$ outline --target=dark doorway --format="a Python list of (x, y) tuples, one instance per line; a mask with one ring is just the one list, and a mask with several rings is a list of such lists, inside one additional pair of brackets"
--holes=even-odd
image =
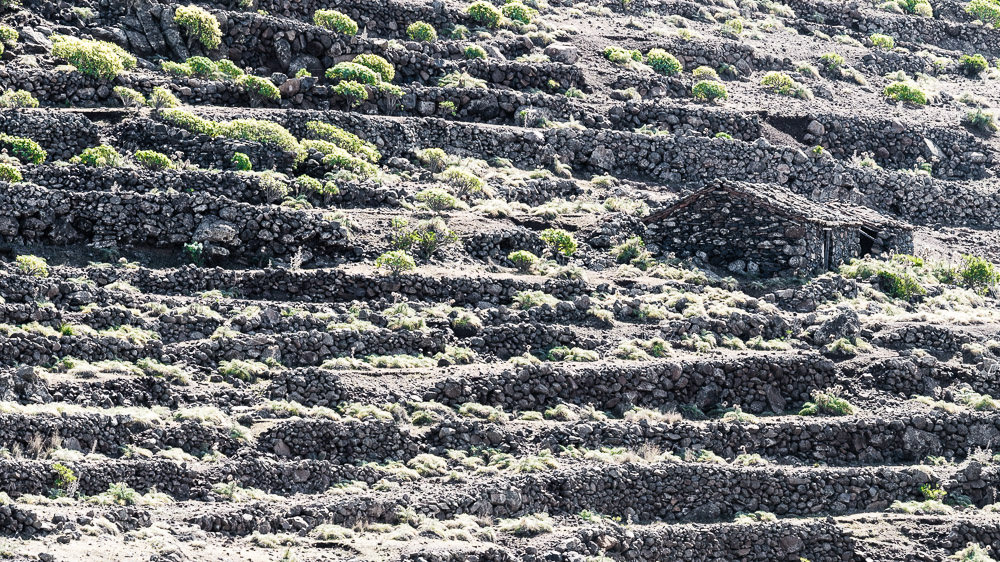
[(864, 257), (872, 252), (877, 234), (877, 232), (869, 228), (861, 227), (860, 232), (860, 257)]

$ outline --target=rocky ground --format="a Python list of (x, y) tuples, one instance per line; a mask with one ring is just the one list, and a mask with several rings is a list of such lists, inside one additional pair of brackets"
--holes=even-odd
[[(586, 4), (559, 0), (469, 5), (462, 2), (250, 0), (223, 3), (0, 2), (0, 150), (0, 557), (15, 560), (548, 560), (986, 561), (1000, 551), (1000, 405), (997, 275), (990, 261), (1000, 260), (995, 124), (1000, 34), (968, 12), (989, 19), (991, 1), (879, 2), (615, 0)], [(811, 276), (762, 278), (715, 266), (651, 236), (643, 217), (716, 180), (736, 181), (869, 207), (914, 227), (914, 255), (878, 255)], [(895, 83), (907, 87), (908, 102), (886, 96)], [(707, 86), (727, 93), (713, 102), (697, 97)]]

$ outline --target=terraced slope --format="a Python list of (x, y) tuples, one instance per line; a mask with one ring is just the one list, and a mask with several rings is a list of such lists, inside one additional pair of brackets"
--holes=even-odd
[[(0, 150), (0, 557), (22, 560), (261, 560), (834, 561), (987, 560), (1000, 549), (1000, 433), (996, 283), (1000, 218), (993, 106), (999, 104), (1000, 8), (991, 0), (904, 3), (623, 1), (506, 3), (240, 0), (232, 3), (23, 1), (0, 6)], [(914, 255), (875, 255), (823, 272), (760, 278), (745, 260), (721, 265), (642, 219), (717, 181), (754, 186), (754, 193), (796, 193), (840, 213), (845, 202), (913, 228)], [(767, 208), (736, 218), (718, 246), (747, 242), (738, 225), (770, 215)], [(763, 252), (784, 241), (751, 239)]]

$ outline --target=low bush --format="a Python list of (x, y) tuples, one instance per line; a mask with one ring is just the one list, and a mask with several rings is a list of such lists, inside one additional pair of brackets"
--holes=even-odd
[(825, 391), (814, 390), (811, 394), (812, 402), (806, 402), (798, 415), (810, 415), (823, 414), (839, 416), (844, 415), (851, 415), (856, 412), (856, 408), (847, 401), (838, 395), (843, 390), (839, 388), (832, 388)]
[(978, 76), (989, 67), (989, 63), (983, 55), (979, 54), (972, 55), (962, 55), (959, 60), (959, 69), (968, 76)]
[(613, 63), (621, 65), (627, 65), (633, 62), (643, 62), (643, 57), (640, 51), (636, 50), (628, 50), (618, 46), (611, 45), (606, 47), (602, 52), (603, 57)]
[(490, 29), (496, 29), (502, 21), (503, 15), (494, 5), (486, 1), (478, 1), (469, 5), (466, 9), (466, 13), (473, 21)]
[(728, 98), (728, 94), (726, 89), (723, 84), (715, 81), (701, 81), (692, 86), (692, 95), (697, 100), (713, 102), (719, 100), (724, 100)]
[(384, 253), (377, 258), (375, 263), (376, 267), (381, 268), (388, 269), (393, 275), (397, 275), (403, 272), (412, 270), (417, 267), (413, 258), (407, 254), (406, 250), (392, 250)]
[(222, 59), (216, 62), (219, 73), (232, 80), (236, 80), (245, 74), (245, 72), (228, 59)]
[(22, 174), (20, 172), (14, 165), (9, 162), (4, 161), (0, 161), (0, 181), (11, 183), (17, 183), (23, 180)]
[(438, 212), (446, 210), (465, 209), (469, 208), (466, 204), (452, 194), (441, 188), (431, 187), (422, 190), (414, 195), (415, 199), (432, 211)]
[(646, 63), (657, 72), (669, 76), (677, 75), (682, 72), (683, 68), (678, 59), (671, 54), (662, 49), (654, 48), (649, 51), (646, 56)]
[(307, 135), (313, 138), (323, 140), (347, 151), (352, 154), (356, 154), (373, 163), (377, 162), (381, 159), (381, 155), (374, 144), (364, 140), (357, 136), (333, 125), (319, 121), (310, 121), (306, 123)]
[(235, 168), (240, 171), (249, 171), (253, 168), (250, 160), (248, 156), (244, 153), (240, 152), (235, 152), (231, 160), (232, 163)]
[(518, 0), (507, 2), (501, 9), (501, 13), (511, 20), (527, 24), (531, 23), (534, 17), (538, 14), (537, 10), (525, 5)]
[(23, 90), (6, 90), (0, 96), (0, 108), (35, 108), (39, 106), (39, 102), (30, 92)]
[(160, 86), (154, 87), (147, 100), (147, 105), (156, 110), (179, 107), (181, 104), (180, 100), (172, 93), (164, 87)]
[(989, 290), (995, 286), (1000, 279), (1000, 275), (993, 263), (983, 258), (972, 255), (962, 255), (962, 264), (958, 270), (958, 279), (963, 286), (970, 288), (981, 294), (985, 294)]
[(113, 92), (121, 101), (124, 108), (136, 108), (146, 106), (146, 98), (139, 92), (133, 89), (121, 86), (117, 86), (113, 88)]
[(206, 78), (213, 77), (219, 70), (217, 64), (207, 57), (199, 56), (194, 56), (187, 59), (185, 63), (191, 70), (193, 76)]
[(897, 81), (885, 87), (884, 94), (887, 98), (917, 105), (926, 105), (928, 101), (926, 93), (911, 82)]
[(483, 89), (487, 88), (486, 81), (472, 76), (466, 72), (460, 71), (454, 71), (442, 77), (438, 82), (438, 86), (444, 88), (474, 88)]
[(998, 128), (995, 117), (995, 114), (991, 111), (985, 111), (978, 107), (976, 110), (967, 112), (963, 118), (962, 122), (989, 135), (997, 132)]
[(991, 25), (995, 27), (1000, 26), (1000, 3), (996, 0), (971, 0), (964, 8), (967, 13), (978, 20)]
[(42, 164), (47, 157), (47, 153), (38, 143), (31, 139), (26, 137), (21, 137), (0, 133), (0, 147), (4, 148), (11, 154), (23, 163)]
[(873, 47), (888, 51), (889, 51), (895, 48), (895, 40), (890, 36), (884, 34), (874, 33), (869, 36), (869, 39)]
[(425, 42), (433, 42), (437, 40), (437, 33), (433, 26), (428, 23), (422, 21), (418, 21), (409, 25), (406, 31), (408, 36), (411, 40)]
[(52, 55), (65, 60), (74, 66), (82, 73), (103, 80), (111, 80), (127, 70), (134, 69), (137, 63), (136, 58), (120, 47), (109, 42), (81, 39), (63, 35), (52, 35)]
[(49, 272), (47, 261), (43, 258), (32, 255), (18, 255), (15, 260), (18, 268), (22, 273), (35, 277), (42, 278), (48, 278)]
[(508, 260), (512, 262), (515, 268), (522, 273), (529, 273), (539, 263), (539, 258), (529, 251), (523, 250), (518, 250), (508, 254)]
[(477, 45), (470, 45), (465, 48), (464, 52), (466, 59), (486, 59), (488, 55), (486, 51), (481, 46)]
[(178, 6), (175, 11), (174, 22), (184, 29), (190, 42), (196, 40), (207, 49), (214, 49), (220, 46), (222, 36), (218, 20), (205, 9), (194, 5)]
[(191, 77), (194, 73), (193, 69), (186, 63), (178, 63), (171, 61), (165, 60), (160, 62), (161, 70), (172, 75), (182, 77)]
[(781, 95), (789, 96), (807, 100), (813, 97), (812, 92), (806, 87), (799, 83), (783, 72), (774, 71), (770, 71), (761, 79), (761, 86), (774, 93)]
[(115, 167), (121, 164), (122, 157), (115, 148), (109, 145), (103, 144), (96, 147), (90, 147), (82, 151), (81, 154), (70, 159), (71, 163), (82, 164), (95, 167)]
[(251, 75), (243, 75), (238, 79), (237, 83), (245, 89), (251, 98), (251, 105), (256, 106), (265, 100), (276, 101), (280, 99), (280, 90), (273, 83), (270, 79)]
[(139, 164), (147, 168), (154, 170), (172, 169), (175, 166), (168, 156), (160, 152), (149, 150), (140, 150), (135, 152), (134, 157)]
[(332, 89), (335, 94), (342, 96), (349, 100), (352, 107), (357, 107), (369, 99), (368, 92), (364, 84), (351, 80), (343, 80), (336, 85)]
[(540, 238), (554, 253), (569, 257), (573, 255), (578, 249), (578, 245), (574, 237), (568, 232), (561, 229), (550, 228), (540, 232)]
[(831, 52), (821, 55), (819, 60), (826, 70), (833, 72), (838, 70), (845, 63), (845, 59), (841, 55)]
[(342, 33), (348, 35), (355, 35), (358, 31), (358, 25), (352, 18), (338, 11), (321, 9), (314, 13), (313, 21), (315, 25)]
[(395, 70), (392, 64), (387, 60), (379, 55), (371, 54), (362, 54), (357, 56), (353, 60), (354, 63), (368, 68), (378, 74), (382, 81), (391, 82), (395, 76)]
[(360, 83), (373, 85), (378, 84), (381, 80), (379, 73), (364, 65), (352, 62), (342, 62), (326, 70), (326, 77), (333, 80), (345, 80), (354, 81)]

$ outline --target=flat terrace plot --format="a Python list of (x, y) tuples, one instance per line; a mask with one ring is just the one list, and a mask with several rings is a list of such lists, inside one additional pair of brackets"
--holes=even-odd
[(652, 1), (366, 2), (32, 2), (0, 6), (0, 557), (16, 560), (271, 560), (831, 561), (992, 560), (1000, 557), (1000, 313), (996, 129), (1000, 6), (992, 0), (723, 2)]

